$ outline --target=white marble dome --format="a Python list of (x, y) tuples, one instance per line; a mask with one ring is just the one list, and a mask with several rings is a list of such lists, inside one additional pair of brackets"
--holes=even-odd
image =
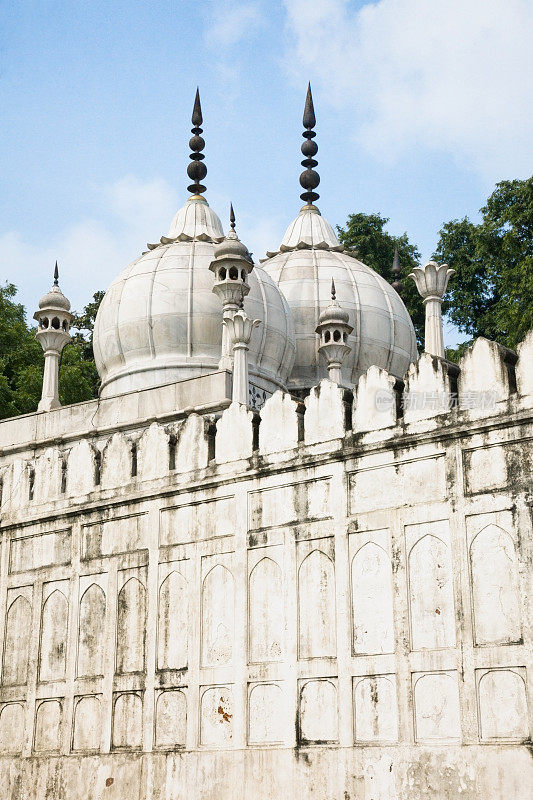
[[(209, 269), (216, 243), (225, 236), (218, 217), (201, 196), (192, 196), (175, 216), (168, 235), (133, 262), (114, 280), (104, 296), (95, 321), (93, 344), (96, 364), (101, 380), (101, 396), (106, 397), (194, 377), (217, 370), (221, 354), (222, 326), (222, 309), (220, 301), (212, 292), (213, 276)], [(251, 382), (268, 391), (285, 386), (294, 361), (295, 345), (291, 313), (285, 300), (274, 282), (261, 267), (255, 266), (249, 277), (250, 292), (245, 302), (246, 313), (262, 322), (254, 331), (250, 345), (249, 368)]]
[(334, 278), (339, 305), (349, 313), (349, 323), (354, 329), (347, 342), (352, 348), (342, 367), (343, 382), (356, 383), (360, 375), (374, 364), (401, 379), (417, 355), (415, 332), (408, 312), (397, 292), (380, 275), (345, 251), (330, 225), (314, 205), (305, 205), (298, 216), (288, 227), (278, 251), (268, 253), (262, 265), (278, 285), (286, 299), (292, 312), (296, 341), (296, 358), (289, 382), (289, 389), (311, 388), (327, 375), (324, 357), (318, 350), (320, 340), (315, 331), (321, 314), (331, 301), (331, 282)]

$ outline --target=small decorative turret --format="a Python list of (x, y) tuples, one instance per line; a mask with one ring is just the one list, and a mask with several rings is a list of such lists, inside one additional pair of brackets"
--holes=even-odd
[(201, 127), (203, 120), (199, 91), (197, 88), (191, 121), (193, 125), (191, 131), (193, 135), (189, 142), (189, 146), (192, 151), (190, 155), (191, 162), (187, 168), (188, 177), (194, 182), (187, 187), (189, 192), (194, 195), (201, 195), (206, 191), (206, 187), (199, 182), (206, 178), (207, 170), (206, 165), (202, 163), (205, 157), (201, 151), (205, 148), (205, 142), (201, 135), (203, 131)]
[(392, 268), (392, 273), (394, 278), (392, 286), (396, 291), (400, 296), (402, 291), (403, 286), (399, 278), (401, 271), (398, 249), (399, 248), (395, 247), (394, 252)]
[(341, 308), (336, 299), (335, 282), (332, 278), (331, 291), (331, 303), (321, 312), (316, 332), (320, 337), (319, 352), (323, 353), (327, 363), (328, 376), (331, 381), (341, 385), (342, 381), (341, 372), (342, 361), (352, 348), (347, 344), (348, 335), (352, 333), (354, 327), (349, 324), (349, 313)]
[[(238, 237), (235, 230), (235, 216), (232, 204), (230, 210), (230, 230), (227, 235), (214, 249), (214, 259), (211, 263), (209, 269), (214, 273), (215, 282), (212, 290), (222, 302), (223, 312), (223, 320), (227, 320), (233, 317), (240, 305), (242, 300), (250, 291), (248, 277), (254, 266), (251, 256), (248, 250)], [(222, 341), (222, 357), (219, 365), (221, 369), (231, 369), (232, 364), (231, 347), (228, 336), (228, 327), (224, 325)]]
[(320, 182), (320, 178), (318, 174), (314, 169), (318, 163), (314, 157), (318, 151), (318, 146), (313, 140), (317, 134), (312, 130), (316, 124), (316, 120), (310, 84), (309, 83), (305, 104), (303, 118), (303, 125), (306, 129), (302, 134), (305, 140), (301, 147), (301, 151), (304, 157), (301, 163), (306, 169), (300, 174), (300, 184), (305, 191), (299, 196), (306, 204), (311, 205), (319, 198), (319, 194), (314, 191), (318, 186)]
[(249, 318), (244, 309), (244, 295), (242, 295), (239, 309), (233, 315), (223, 320), (224, 330), (227, 331), (229, 343), (233, 351), (233, 372), (232, 401), (244, 405), (248, 405), (249, 395), (248, 352), (253, 329), (260, 324), (260, 320), (253, 320)]
[(423, 267), (415, 267), (409, 276), (415, 281), (416, 286), (425, 306), (425, 351), (440, 358), (445, 358), (443, 338), (442, 303), (449, 279), (456, 271), (449, 268), (447, 264), (440, 264), (431, 260)]
[(38, 406), (38, 411), (50, 411), (60, 406), (59, 397), (59, 358), (64, 347), (70, 340), (70, 325), (74, 317), (70, 312), (70, 303), (60, 290), (58, 283), (59, 274), (56, 260), (54, 272), (54, 283), (49, 292), (43, 296), (39, 303), (39, 311), (34, 314), (34, 318), (38, 323), (36, 337), (40, 342), (44, 352), (45, 359), (42, 392), (41, 399)]

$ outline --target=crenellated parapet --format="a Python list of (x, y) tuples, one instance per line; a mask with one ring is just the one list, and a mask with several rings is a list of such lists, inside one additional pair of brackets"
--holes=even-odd
[(402, 382), (375, 366), (368, 369), (351, 393), (326, 379), (312, 389), (302, 402), (279, 390), (267, 400), (259, 414), (237, 403), (211, 414), (188, 413), (178, 419), (130, 426), (103, 435), (86, 431), (64, 441), (59, 440), (11, 454), (4, 446), (0, 460), (0, 478), (2, 482), (2, 515), (4, 520), (22, 510), (57, 502), (84, 501), (119, 489), (135, 493), (144, 483), (173, 481), (217, 465), (248, 461), (247, 469), (254, 468), (254, 457), (266, 457), (280, 461), (303, 458), (307, 449), (346, 447), (349, 440), (368, 447), (376, 443), (435, 430), (444, 431), (490, 419), (503, 421), (533, 408), (533, 389), (530, 366), (533, 362), (533, 337), (531, 333), (518, 348), (518, 354), (485, 339), (477, 339), (457, 365), (423, 352), (412, 366)]

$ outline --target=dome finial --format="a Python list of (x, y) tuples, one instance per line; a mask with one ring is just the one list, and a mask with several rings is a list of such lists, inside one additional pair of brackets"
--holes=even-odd
[(401, 293), (403, 287), (399, 278), (401, 270), (399, 256), (398, 247), (395, 247), (394, 252), (392, 268), (392, 271), (394, 279), (392, 285), (392, 286), (398, 294), (402, 294)]
[(300, 177), (300, 184), (306, 191), (300, 195), (301, 199), (308, 204), (311, 204), (319, 198), (319, 194), (314, 191), (320, 182), (320, 178), (317, 172), (313, 169), (318, 163), (314, 158), (318, 151), (318, 146), (313, 140), (317, 134), (312, 130), (316, 124), (316, 120), (310, 83), (309, 82), (303, 116), (303, 125), (306, 129), (302, 134), (305, 140), (301, 147), (301, 151), (304, 157), (301, 163), (305, 168)]
[(332, 277), (331, 288), (331, 298), (334, 302), (336, 298), (336, 292), (334, 280)]
[(191, 120), (193, 125), (191, 131), (193, 135), (189, 142), (189, 146), (192, 151), (190, 155), (191, 162), (187, 168), (188, 177), (194, 182), (186, 188), (194, 195), (199, 195), (206, 191), (206, 187), (199, 182), (205, 178), (207, 171), (206, 165), (202, 163), (205, 157), (202, 152), (205, 146), (205, 142), (201, 135), (202, 131), (201, 126), (203, 119), (198, 86), (197, 88)]
[(59, 273), (57, 259), (55, 263), (54, 274), (54, 285), (58, 287), (58, 283)]
[(231, 230), (235, 231), (235, 216), (233, 206), (231, 202), (230, 204), (230, 218), (229, 216)]

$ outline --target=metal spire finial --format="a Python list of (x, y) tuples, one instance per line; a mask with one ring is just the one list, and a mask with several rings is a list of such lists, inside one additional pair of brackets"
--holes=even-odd
[(307, 93), (303, 117), (303, 125), (306, 129), (302, 134), (305, 140), (301, 147), (301, 151), (304, 157), (301, 163), (305, 168), (300, 177), (300, 184), (306, 191), (300, 195), (301, 199), (308, 204), (311, 204), (319, 198), (319, 194), (314, 191), (320, 182), (320, 178), (318, 174), (314, 169), (318, 163), (314, 158), (318, 151), (318, 146), (313, 140), (317, 134), (312, 130), (316, 124), (316, 120), (310, 83), (309, 82)]
[(233, 206), (231, 202), (230, 205), (230, 224), (231, 230), (235, 231), (235, 216)]
[(400, 295), (403, 287), (399, 278), (401, 271), (399, 256), (398, 248), (395, 247), (393, 259), (392, 270), (393, 275), (394, 279), (392, 286)]
[(332, 301), (335, 301), (336, 299), (336, 292), (334, 280), (332, 277), (331, 288), (331, 297)]
[(55, 263), (54, 274), (54, 285), (56, 285), (57, 287), (58, 283), (59, 273), (57, 259)]
[(187, 173), (193, 183), (187, 187), (189, 192), (196, 195), (201, 194), (206, 191), (206, 187), (200, 183), (206, 176), (207, 172), (207, 168), (202, 162), (205, 157), (202, 152), (205, 146), (205, 141), (201, 136), (202, 130), (201, 126), (203, 119), (199, 93), (199, 89), (197, 88), (191, 120), (193, 125), (191, 131), (193, 135), (189, 142), (189, 146), (192, 152), (190, 155), (191, 162), (187, 168)]

